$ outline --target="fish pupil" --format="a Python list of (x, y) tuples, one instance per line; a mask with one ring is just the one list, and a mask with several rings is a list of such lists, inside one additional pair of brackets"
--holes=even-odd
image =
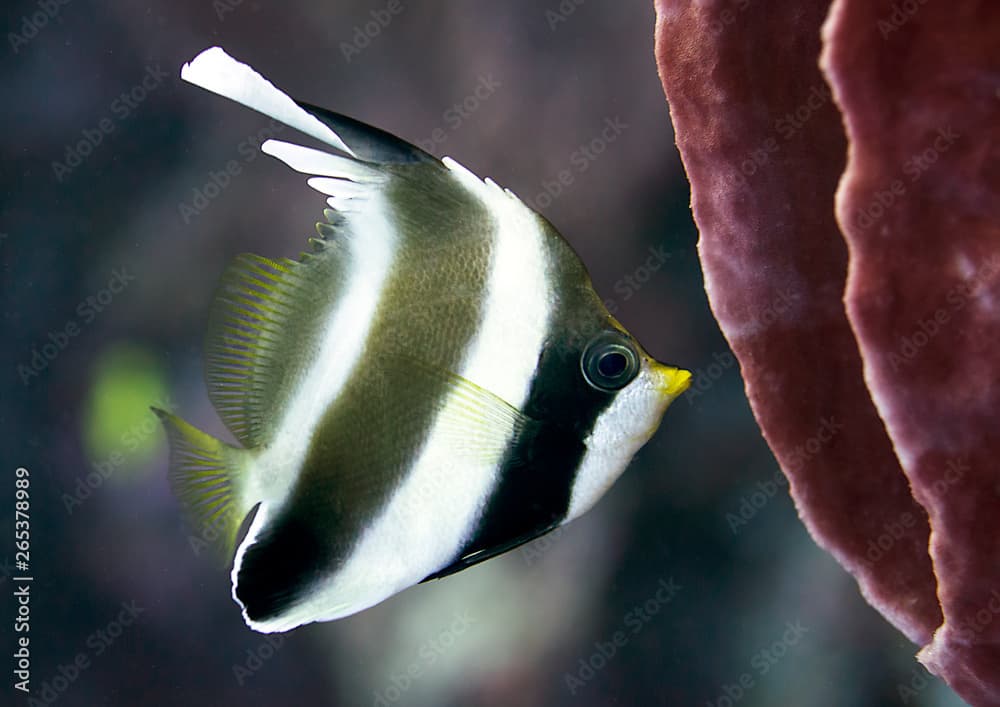
[(613, 351), (603, 355), (598, 362), (598, 369), (600, 374), (608, 378), (617, 378), (625, 371), (628, 366), (628, 361), (624, 354), (617, 351)]
[(607, 331), (599, 334), (592, 340), (581, 356), (581, 370), (587, 382), (593, 387), (605, 393), (619, 390), (629, 383), (639, 371), (639, 362), (637, 354), (629, 344), (625, 336), (616, 331)]

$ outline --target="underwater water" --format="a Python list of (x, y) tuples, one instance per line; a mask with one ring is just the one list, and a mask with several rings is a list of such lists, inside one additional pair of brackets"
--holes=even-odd
[[(962, 705), (912, 658), (917, 649), (862, 600), (853, 579), (815, 545), (797, 518), (783, 477), (750, 412), (738, 368), (709, 310), (702, 284), (688, 194), (653, 56), (653, 6), (586, 2), (416, 3), (401, 1), (271, 4), (239, 1), (84, 4), (72, 0), (9, 5), (0, 71), (7, 96), (0, 219), (4, 336), (0, 413), (5, 467), (0, 484), (3, 704), (117, 705), (256, 704), (374, 705), (556, 705), (829, 706)], [(213, 561), (207, 538), (188, 527), (168, 486), (166, 439), (149, 405), (173, 409), (212, 434), (226, 434), (205, 393), (201, 345), (212, 294), (225, 266), (242, 251), (294, 258), (305, 247), (322, 205), (299, 177), (257, 150), (262, 140), (293, 131), (179, 80), (181, 63), (217, 43), (300, 98), (375, 124), (508, 187), (553, 222), (581, 256), (612, 313), (658, 358), (691, 369), (695, 385), (669, 409), (658, 433), (593, 511), (548, 536), (454, 576), (417, 586), (355, 616), (268, 636), (247, 629), (230, 594), (229, 571)], [(21, 560), (15, 532), (26, 530), (29, 556)]]

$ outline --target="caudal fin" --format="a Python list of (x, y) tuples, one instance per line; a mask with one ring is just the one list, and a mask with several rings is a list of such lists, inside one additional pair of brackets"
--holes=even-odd
[(157, 408), (151, 408), (163, 424), (170, 443), (171, 453), (170, 483), (175, 494), (181, 501), (203, 543), (214, 546), (227, 561), (231, 558), (240, 526), (255, 502), (247, 493), (248, 479), (247, 469), (250, 459), (250, 451), (226, 443), (196, 428), (177, 416)]

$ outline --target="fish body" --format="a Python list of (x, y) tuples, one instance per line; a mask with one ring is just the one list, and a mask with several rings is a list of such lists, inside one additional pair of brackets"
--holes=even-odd
[(172, 447), (171, 484), (199, 525), (219, 527), (230, 551), (249, 512), (257, 510), (234, 554), (233, 595), (250, 627), (266, 633), (353, 614), (425, 579), (442, 577), (515, 547), (582, 514), (605, 492), (655, 430), (668, 404), (689, 386), (690, 373), (654, 361), (605, 309), (579, 259), (550, 223), (490, 180), (482, 180), (449, 158), (440, 160), (376, 128), (289, 98), (249, 67), (212, 47), (184, 66), (181, 78), (267, 114), (320, 141), (337, 152), (268, 139), (261, 149), (301, 173), (329, 201), (311, 251), (294, 260), (243, 254), (226, 270), (212, 306), (206, 343), (206, 377), (212, 402), (240, 445), (227, 444), (160, 410)]

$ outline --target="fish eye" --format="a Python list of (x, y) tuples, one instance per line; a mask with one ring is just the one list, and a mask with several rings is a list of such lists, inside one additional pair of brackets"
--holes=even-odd
[(605, 332), (592, 340), (585, 350), (581, 358), (581, 368), (585, 378), (590, 385), (602, 391), (612, 391), (621, 389), (637, 375), (639, 368), (638, 356), (625, 337), (617, 332)]

